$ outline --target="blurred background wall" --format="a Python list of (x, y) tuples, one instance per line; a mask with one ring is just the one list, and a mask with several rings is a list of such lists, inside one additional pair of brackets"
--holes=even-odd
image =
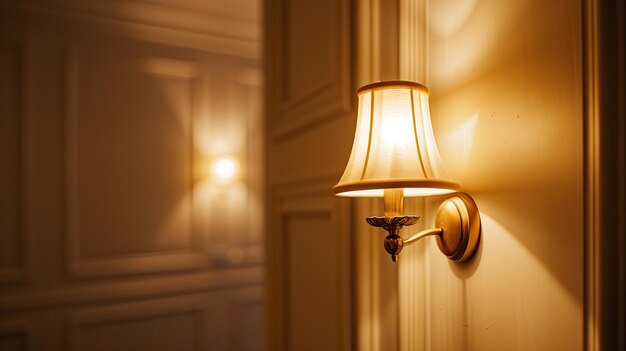
[[(1, 110), (0, 165), (0, 350), (261, 350), (263, 317), (263, 126), (261, 122), (260, 3), (246, 0), (222, 1), (165, 0), (127, 1), (3, 1), (0, 5), (0, 106)], [(222, 156), (236, 161), (236, 176), (226, 181), (216, 178), (210, 168)]]

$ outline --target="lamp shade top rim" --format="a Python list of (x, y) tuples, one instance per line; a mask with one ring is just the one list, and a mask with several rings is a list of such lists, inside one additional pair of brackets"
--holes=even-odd
[(430, 94), (429, 88), (422, 84), (410, 81), (398, 80), (392, 80), (388, 81), (381, 81), (373, 83), (368, 84), (361, 87), (357, 90), (357, 96), (371, 91), (387, 89), (407, 88), (412, 89), (418, 90), (428, 95)]

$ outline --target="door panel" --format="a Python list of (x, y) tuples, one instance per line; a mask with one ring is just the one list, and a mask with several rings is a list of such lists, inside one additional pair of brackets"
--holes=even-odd
[(301, 2), (297, 1), (266, 1), (266, 127), (268, 222), (267, 246), (268, 268), (268, 350), (346, 350), (352, 348), (351, 319), (350, 243), (351, 231), (349, 203), (334, 199), (329, 189), (340, 176), (348, 156), (354, 122), (352, 118), (352, 84), (350, 38), (350, 1)]

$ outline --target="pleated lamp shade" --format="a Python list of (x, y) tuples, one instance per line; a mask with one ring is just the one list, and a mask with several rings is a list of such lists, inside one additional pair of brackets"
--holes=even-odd
[(340, 196), (359, 197), (382, 197), (385, 189), (402, 188), (405, 196), (428, 196), (449, 193), (459, 190), (459, 184), (451, 180), (438, 151), (432, 128), (428, 101), (429, 91), (427, 87), (417, 83), (405, 81), (385, 81), (362, 86), (357, 92), (358, 98), (358, 116), (355, 137), (351, 154), (347, 166), (339, 183), (333, 187), (333, 193)]

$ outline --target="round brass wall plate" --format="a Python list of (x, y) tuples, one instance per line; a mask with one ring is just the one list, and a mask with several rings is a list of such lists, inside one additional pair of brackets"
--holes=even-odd
[(449, 197), (440, 205), (435, 218), (435, 227), (442, 228), (443, 234), (436, 238), (437, 244), (441, 252), (450, 259), (457, 262), (468, 262), (474, 255), (480, 238), (481, 228), (481, 222), (479, 212), (476, 204), (468, 194), (464, 193), (457, 193)]

